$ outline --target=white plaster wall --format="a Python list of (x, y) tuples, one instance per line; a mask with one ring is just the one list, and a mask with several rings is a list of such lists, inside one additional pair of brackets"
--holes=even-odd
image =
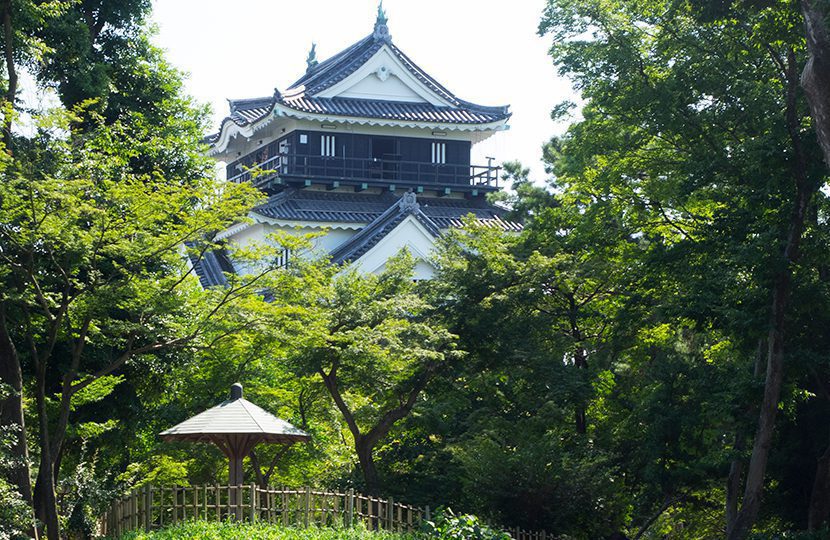
[(340, 97), (364, 99), (398, 101), (421, 103), (425, 102), (425, 100), (404, 83), (395, 75), (390, 75), (384, 82), (373, 73), (367, 76), (339, 95)]
[(414, 217), (409, 216), (401, 224), (388, 234), (377, 244), (353, 264), (362, 271), (369, 273), (382, 273), (388, 259), (399, 253), (402, 249), (407, 248), (417, 260), (414, 279), (431, 279), (435, 273), (434, 267), (429, 263), (429, 259), (434, 249), (435, 239)]
[[(328, 229), (317, 226), (304, 226), (300, 223), (296, 226), (281, 225), (266, 223), (257, 223), (229, 237), (228, 241), (237, 246), (244, 247), (253, 244), (262, 244), (270, 241), (269, 236), (278, 232), (282, 232), (297, 236), (324, 233), (312, 240), (312, 256), (325, 256), (357, 233), (357, 229)], [(244, 273), (256, 270), (256, 265), (242, 265), (237, 261), (234, 266), (238, 272)]]
[(374, 74), (382, 67), (386, 68), (390, 74), (399, 78), (405, 86), (409, 88), (411, 93), (419, 96), (421, 101), (428, 102), (438, 106), (453, 106), (442, 97), (434, 93), (428, 86), (417, 79), (409, 71), (391, 51), (388, 46), (384, 45), (367, 61), (354, 72), (343, 80), (316, 94), (321, 97), (333, 97), (341, 95), (357, 83)]

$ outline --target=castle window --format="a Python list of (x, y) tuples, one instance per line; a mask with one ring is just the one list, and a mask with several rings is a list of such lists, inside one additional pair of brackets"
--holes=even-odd
[(333, 157), (336, 155), (335, 146), (335, 135), (321, 135), (321, 156), (328, 157)]
[(275, 263), (278, 268), (286, 268), (289, 263), (290, 251), (287, 247), (277, 256)]
[(446, 164), (446, 143), (440, 142), (432, 142), (432, 157), (431, 161), (435, 164)]

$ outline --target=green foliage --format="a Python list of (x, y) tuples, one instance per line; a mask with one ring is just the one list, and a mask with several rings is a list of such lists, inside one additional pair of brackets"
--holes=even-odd
[(369, 531), (359, 528), (348, 529), (308, 528), (287, 528), (266, 524), (240, 524), (231, 522), (211, 523), (199, 521), (181, 524), (150, 533), (140, 532), (134, 532), (124, 535), (120, 540), (181, 540), (197, 538), (204, 540), (227, 540), (231, 539), (262, 540), (414, 540), (414, 535), (387, 532), (383, 531)]
[(32, 520), (32, 511), (28, 504), (24, 501), (18, 492), (4, 479), (0, 478), (0, 540), (12, 540), (24, 538), (26, 537), (25, 533), (28, 529)]
[[(8, 425), (0, 425), (0, 540), (13, 540), (25, 537), (24, 533), (32, 523), (32, 510), (12, 485), (5, 480), (4, 476), (11, 466), (16, 465), (19, 458), (13, 455), (11, 451), (14, 441), (19, 434), (20, 426)], [(0, 402), (8, 396), (11, 391), (9, 386), (0, 382)]]
[(510, 535), (490, 528), (482, 523), (475, 515), (457, 515), (449, 508), (437, 509), (435, 520), (425, 521), (421, 528), (426, 538), (441, 540), (510, 540)]
[(828, 538), (830, 535), (830, 529), (825, 527), (820, 530), (812, 531), (785, 531), (768, 534), (754, 534), (750, 536), (750, 540), (822, 540)]

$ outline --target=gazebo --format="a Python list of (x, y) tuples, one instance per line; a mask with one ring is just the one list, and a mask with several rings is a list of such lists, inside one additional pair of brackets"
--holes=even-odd
[(309, 441), (311, 436), (287, 422), (274, 416), (256, 405), (244, 399), (242, 385), (237, 382), (231, 386), (230, 399), (187, 420), (161, 433), (161, 438), (166, 441), (210, 442), (216, 445), (229, 459), (229, 485), (238, 486), (243, 484), (243, 460), (257, 444), (262, 442), (288, 445), (298, 442)]

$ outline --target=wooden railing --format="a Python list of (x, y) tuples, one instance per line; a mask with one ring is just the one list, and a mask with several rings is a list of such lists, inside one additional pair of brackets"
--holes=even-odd
[(304, 179), (315, 179), (321, 181), (394, 182), (403, 186), (407, 185), (426, 184), (454, 186), (498, 187), (500, 167), (490, 165), (463, 165), (366, 158), (351, 158), (297, 155), (289, 153), (276, 155), (235, 175), (229, 176), (228, 180), (235, 183), (252, 181), (256, 184), (261, 184), (279, 177), (300, 177)]
[[(263, 489), (255, 485), (221, 486), (156, 487), (147, 484), (112, 503), (100, 522), (99, 531), (102, 536), (117, 538), (130, 531), (139, 530), (148, 531), (190, 520), (223, 521), (229, 519), (238, 521), (263, 522), (289, 526), (351, 527), (360, 524), (371, 530), (381, 529), (399, 532), (411, 532), (420, 528), (422, 520), (430, 520), (430, 507), (422, 508), (357, 493), (353, 489), (343, 493), (316, 490), (309, 488), (298, 489), (278, 488)], [(548, 536), (545, 532), (508, 529), (508, 533), (515, 540), (553, 540), (554, 536)]]
[(261, 488), (255, 485), (225, 486), (153, 487), (148, 484), (113, 503), (102, 519), (101, 526), (102, 535), (116, 538), (131, 530), (143, 529), (148, 531), (188, 520), (214, 520), (261, 521), (289, 526), (351, 526), (361, 523), (371, 530), (383, 529), (402, 532), (416, 530), (424, 519), (429, 517), (429, 509), (397, 503), (390, 499), (382, 499), (356, 493), (352, 490), (342, 493), (314, 490), (310, 488), (300, 489)]

